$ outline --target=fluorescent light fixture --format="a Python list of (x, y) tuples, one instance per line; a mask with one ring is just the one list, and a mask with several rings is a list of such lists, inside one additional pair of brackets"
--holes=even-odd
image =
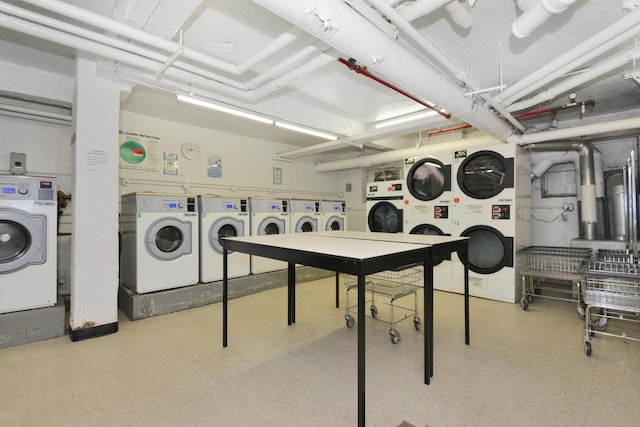
[(377, 129), (379, 129), (396, 125), (418, 120), (437, 115), (439, 113), (433, 110), (429, 110), (417, 114), (407, 115), (383, 121), (376, 123), (374, 127)]
[(275, 126), (286, 129), (318, 137), (333, 141), (338, 139), (336, 136), (318, 131), (311, 129), (301, 127), (282, 122), (275, 121)]
[(254, 114), (247, 112), (235, 109), (221, 105), (198, 99), (189, 96), (177, 94), (177, 99), (184, 102), (218, 111), (233, 115), (267, 124), (271, 125), (274, 123), (273, 120)]

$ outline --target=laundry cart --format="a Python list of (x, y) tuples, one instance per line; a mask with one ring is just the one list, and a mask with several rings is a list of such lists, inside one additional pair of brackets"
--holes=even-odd
[(522, 280), (522, 288), (521, 305), (523, 310), (527, 310), (534, 297), (541, 297), (576, 302), (578, 313), (581, 319), (584, 315), (584, 306), (580, 290), (580, 268), (582, 263), (590, 259), (592, 250), (588, 248), (577, 248), (554, 246), (529, 246), (517, 252), (517, 260)]
[[(606, 332), (608, 319), (624, 320), (640, 324), (640, 265), (633, 263), (605, 262), (597, 261), (584, 263), (581, 269), (581, 274), (584, 292), (584, 300), (586, 304), (584, 349), (587, 356), (591, 356), (592, 348), (591, 339), (595, 334), (599, 334), (633, 340), (640, 341), (640, 337), (628, 337), (625, 332), (616, 333)], [(603, 309), (600, 313), (593, 313), (594, 308)], [(593, 317), (598, 318), (594, 322)]]
[(596, 255), (596, 260), (602, 262), (625, 263), (638, 263), (638, 256), (631, 251), (627, 249), (598, 249)]
[[(365, 283), (367, 293), (370, 299), (366, 301), (370, 306), (371, 317), (389, 324), (389, 331), (392, 343), (397, 344), (400, 340), (400, 334), (395, 328), (395, 324), (412, 316), (415, 329), (419, 331), (422, 327), (418, 309), (418, 289), (423, 286), (423, 266), (411, 265), (366, 276)], [(358, 305), (350, 305), (349, 295), (351, 290), (358, 288), (357, 276), (347, 275), (342, 275), (346, 290), (346, 309), (345, 318), (347, 327), (352, 328), (356, 322), (350, 311)], [(379, 316), (378, 303), (389, 307), (388, 320)], [(399, 299), (413, 296), (413, 308), (397, 304)]]

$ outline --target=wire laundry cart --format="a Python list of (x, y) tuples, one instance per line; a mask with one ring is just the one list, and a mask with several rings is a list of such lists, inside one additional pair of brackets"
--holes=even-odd
[(628, 249), (598, 249), (596, 255), (596, 259), (597, 261), (613, 263), (638, 263), (638, 256), (634, 254)]
[[(400, 340), (400, 334), (395, 328), (395, 324), (408, 318), (413, 317), (414, 328), (418, 331), (422, 328), (418, 310), (418, 289), (423, 286), (423, 266), (412, 265), (397, 269), (384, 271), (367, 276), (365, 280), (366, 291), (370, 296), (369, 300), (371, 317), (389, 324), (389, 332), (392, 343), (397, 344)], [(347, 327), (352, 328), (355, 324), (355, 320), (350, 312), (357, 305), (350, 305), (349, 298), (350, 290), (358, 288), (357, 277), (350, 275), (342, 275), (346, 289), (346, 309), (345, 318)], [(413, 308), (398, 305), (396, 300), (413, 295)], [(379, 317), (378, 303), (389, 306), (389, 316), (388, 320)], [(402, 312), (400, 317), (396, 311)]]
[[(584, 307), (580, 290), (580, 267), (583, 262), (590, 259), (592, 250), (588, 248), (577, 248), (554, 246), (530, 246), (517, 251), (517, 259), (522, 281), (522, 288), (521, 305), (523, 310), (527, 310), (534, 297), (542, 297), (567, 301), (577, 302), (577, 309), (580, 317), (584, 317)], [(568, 283), (569, 287), (543, 286), (541, 278), (551, 282), (562, 285)], [(549, 292), (543, 296), (543, 291)]]
[[(636, 263), (603, 262), (597, 261), (584, 263), (581, 270), (584, 292), (584, 300), (587, 305), (585, 317), (585, 328), (584, 349), (587, 356), (591, 356), (592, 348), (591, 338), (597, 333), (604, 335), (640, 341), (640, 338), (627, 336), (625, 332), (618, 334), (605, 332), (609, 319), (627, 320), (631, 322), (640, 323), (640, 266)], [(592, 321), (592, 308), (601, 308), (602, 312), (595, 315), (599, 320)]]

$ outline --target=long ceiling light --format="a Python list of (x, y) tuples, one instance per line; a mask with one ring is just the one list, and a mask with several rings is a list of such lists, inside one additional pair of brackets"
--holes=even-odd
[(333, 141), (338, 140), (337, 136), (315, 130), (294, 125), (282, 122), (275, 121), (275, 126), (286, 129), (306, 134), (314, 136)]
[(222, 112), (233, 115), (267, 124), (271, 125), (275, 122), (271, 119), (267, 118), (251, 113), (206, 101), (195, 98), (189, 96), (177, 94), (177, 99), (180, 101), (207, 108)]
[(378, 122), (373, 126), (377, 129), (379, 129), (396, 125), (418, 120), (437, 115), (439, 113), (435, 111), (431, 110), (429, 111), (425, 111), (421, 113), (403, 116), (391, 119)]

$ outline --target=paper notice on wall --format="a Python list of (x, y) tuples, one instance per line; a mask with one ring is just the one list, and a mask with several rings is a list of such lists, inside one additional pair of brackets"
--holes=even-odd
[(160, 148), (160, 137), (127, 131), (120, 130), (120, 147), (119, 152), (120, 164), (119, 162), (120, 169), (124, 169), (155, 173), (163, 171), (164, 161)]
[(100, 149), (92, 149), (87, 152), (86, 167), (87, 171), (92, 172), (99, 172), (105, 169), (110, 163), (109, 154), (107, 151)]

